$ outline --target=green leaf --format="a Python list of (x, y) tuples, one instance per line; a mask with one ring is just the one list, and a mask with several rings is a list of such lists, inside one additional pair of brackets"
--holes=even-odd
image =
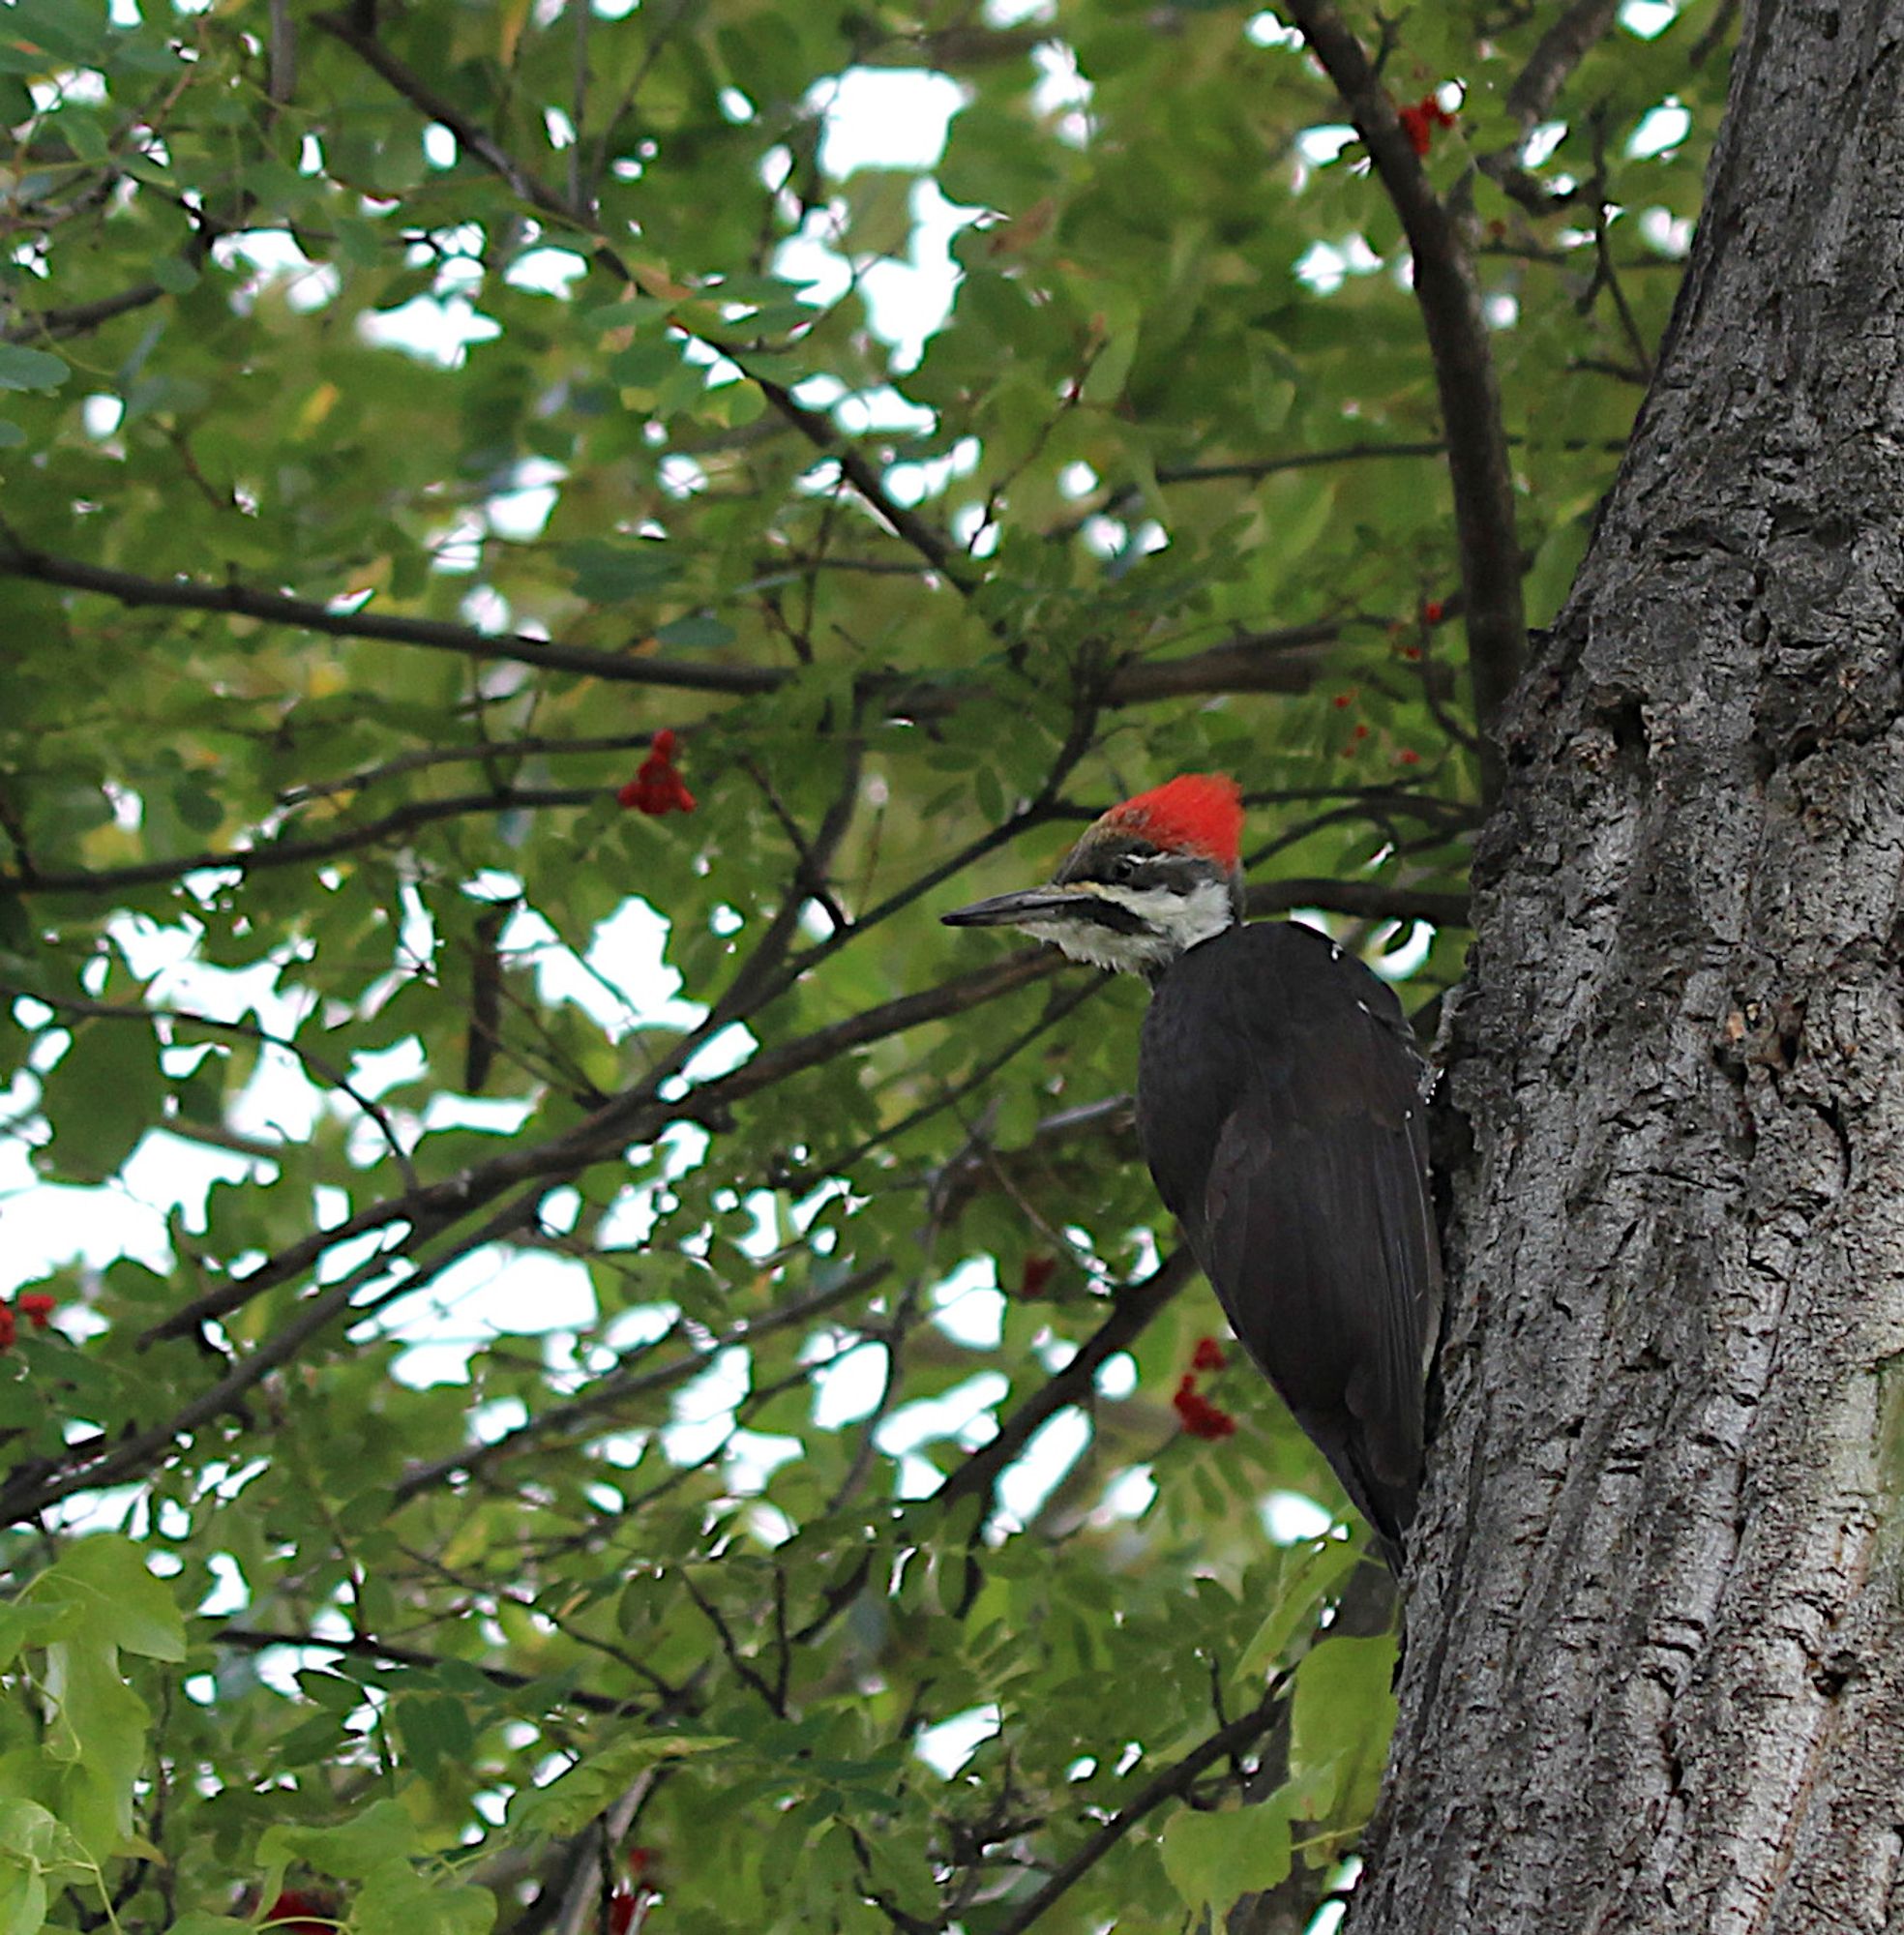
[(703, 413), (729, 429), (738, 430), (759, 420), (766, 410), (766, 397), (759, 383), (752, 381), (738, 381), (720, 385), (709, 391), (704, 401)]
[(73, 4), (65, 0), (12, 0), (7, 22), (8, 37), (16, 43), (25, 41), (73, 64), (93, 65), (101, 59), (110, 42), (110, 20), (106, 8), (89, 4)]
[(1311, 1619), (1316, 1608), (1362, 1559), (1361, 1549), (1354, 1539), (1325, 1538), (1318, 1541), (1296, 1556), (1283, 1579), (1280, 1593), (1237, 1659), (1235, 1671), (1239, 1679), (1247, 1681), (1261, 1676), (1281, 1658), (1298, 1629)]
[(43, 1646), (53, 1637), (69, 1617), (65, 1607), (55, 1602), (23, 1596), (10, 1603), (0, 1603), (0, 1670), (10, 1665), (23, 1648)]
[(268, 1868), (298, 1860), (326, 1875), (345, 1879), (362, 1879), (423, 1851), (419, 1829), (404, 1808), (394, 1801), (380, 1800), (370, 1803), (352, 1818), (332, 1827), (307, 1827), (282, 1821), (267, 1828), (258, 1844), (258, 1861)]
[(37, 1869), (9, 1856), (0, 1855), (0, 1935), (38, 1935), (45, 1925), (48, 1892), (45, 1883)]
[(1241, 1895), (1274, 1888), (1287, 1877), (1292, 1864), (1289, 1797), (1281, 1791), (1263, 1803), (1215, 1813), (1181, 1807), (1167, 1823), (1159, 1842), (1164, 1870), (1185, 1905), (1194, 1913), (1206, 1909), (1219, 1921)]
[(657, 630), (654, 636), (657, 643), (671, 648), (694, 649), (718, 649), (732, 643), (736, 636), (732, 627), (711, 614), (694, 614), (670, 622)]
[(1372, 1810), (1394, 1720), (1395, 1703), (1391, 1688), (1396, 1650), (1392, 1635), (1371, 1637), (1332, 1637), (1316, 1647), (1298, 1665), (1294, 1678), (1290, 1749), (1291, 1788), (1298, 1793), (1301, 1810), (1312, 1819), (1334, 1818), (1357, 1827)]
[(734, 1744), (729, 1737), (654, 1735), (628, 1739), (578, 1764), (546, 1786), (519, 1793), (508, 1807), (511, 1831), (546, 1837), (573, 1832), (608, 1805), (640, 1772), (665, 1763), (679, 1762), (717, 1752)]
[(682, 359), (679, 346), (671, 341), (662, 338), (638, 342), (613, 356), (608, 365), (610, 377), (622, 387), (652, 391), (680, 368)]
[(475, 1748), (475, 1737), (464, 1702), (446, 1695), (407, 1698), (396, 1703), (392, 1718), (404, 1746), (425, 1776), (432, 1776), (443, 1764), (465, 1762)]
[(618, 544), (591, 541), (567, 547), (561, 559), (571, 572), (577, 595), (593, 603), (611, 603), (647, 596), (666, 587), (681, 574), (682, 562), (667, 546), (651, 541)]
[(54, 1711), (43, 1751), (57, 1770), (60, 1817), (98, 1862), (118, 1852), (133, 1831), (134, 1791), (143, 1763), (149, 1710), (120, 1676), (115, 1648), (83, 1640), (56, 1642), (46, 1650), (45, 1683)]
[(148, 1570), (145, 1550), (134, 1540), (117, 1533), (97, 1533), (73, 1542), (57, 1564), (29, 1587), (32, 1602), (61, 1606), (69, 1611), (64, 1633), (159, 1660), (180, 1662), (186, 1655), (183, 1620), (169, 1590)]
[(197, 833), (208, 834), (216, 832), (225, 819), (224, 810), (217, 797), (196, 780), (187, 780), (174, 787), (171, 797), (173, 808), (183, 825)]
[(63, 1880), (77, 1880), (94, 1871), (83, 1849), (67, 1827), (46, 1809), (28, 1800), (0, 1797), (0, 1856), (28, 1864), (42, 1874)]
[(359, 1890), (352, 1904), (352, 1922), (367, 1930), (386, 1928), (417, 1931), (417, 1935), (487, 1935), (496, 1918), (496, 1898), (486, 1889), (453, 1884), (419, 1872), (403, 1862), (387, 1862), (375, 1869)]
[(159, 1116), (163, 1106), (164, 1085), (150, 1022), (130, 1012), (126, 1018), (77, 1023), (68, 1050), (44, 1080), (42, 1106), (53, 1132), (49, 1157), (60, 1175), (98, 1181), (114, 1175)]
[(0, 342), (0, 389), (21, 391), (45, 391), (60, 387), (71, 373), (70, 366), (58, 355), (17, 343)]

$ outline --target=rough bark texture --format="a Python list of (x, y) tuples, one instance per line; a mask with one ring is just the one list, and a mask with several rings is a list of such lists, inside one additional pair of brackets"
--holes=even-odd
[(1904, 1010), (1899, 876), (1904, 849), (1904, 4), (1765, 1), (1748, 11), (1703, 224), (1652, 395), (1571, 603), (1509, 719), (1510, 789), (1477, 863), (1478, 952), (1453, 1028), (1452, 1108), (1470, 1142), (1456, 1165), (1450, 1322), (1441, 1366), (1445, 1411), (1419, 1533), (1395, 1761), (1351, 1924), (1356, 1935), (1835, 1934), (1904, 1928), (1904, 1625), (1895, 1504), (1904, 1399)]

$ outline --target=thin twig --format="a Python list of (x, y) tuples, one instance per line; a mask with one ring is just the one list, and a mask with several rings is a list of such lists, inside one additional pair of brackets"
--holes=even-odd
[(1484, 739), (1483, 785), (1490, 799), (1498, 792), (1504, 772), (1492, 729), (1525, 662), (1527, 644), (1513, 486), (1481, 294), (1460, 226), (1433, 191), (1416, 151), (1363, 49), (1330, 0), (1291, 0), (1290, 15), (1341, 95), (1401, 221), (1413, 253), (1414, 288), (1435, 368), (1456, 510), (1476, 724)]
[(1166, 1801), (1183, 1796), (1209, 1767), (1249, 1745), (1267, 1729), (1281, 1709), (1294, 1667), (1277, 1674), (1264, 1696), (1250, 1712), (1216, 1731), (1179, 1760), (1153, 1776), (1014, 1913), (991, 1926), (991, 1935), (1023, 1935), (1100, 1861), (1113, 1851), (1134, 1826)]
[(767, 774), (753, 759), (743, 759), (740, 763), (754, 780), (794, 849), (797, 864), (796, 884), (804, 885), (808, 894), (826, 913), (836, 933), (850, 925), (826, 880), (824, 868), (818, 863), (804, 834)]
[(158, 283), (145, 283), (87, 303), (31, 313), (21, 320), (0, 329), (0, 342), (24, 343), (64, 340), (89, 333), (117, 317), (161, 300), (167, 293)]
[[(128, 1020), (182, 1026), (256, 1042), (290, 1055), (319, 1080), (346, 1097), (374, 1125), (389, 1147), (406, 1188), (416, 1189), (419, 1177), (387, 1112), (362, 1091), (332, 1062), (288, 1037), (279, 1035), (252, 1022), (221, 1019), (189, 1011), (133, 1003), (114, 1003), (0, 982), (0, 995), (35, 1000), (56, 1010), (82, 1018), (113, 1021)], [(283, 1147), (246, 1138), (242, 1151), (268, 1160), (283, 1160)], [(153, 1125), (168, 1132), (189, 1133), (169, 1118), (160, 1118)]]
[[(610, 752), (636, 752), (652, 746), (653, 731), (640, 730), (610, 735), (545, 736), (525, 735), (504, 741), (419, 748), (380, 763), (329, 779), (303, 782), (281, 790), (275, 803), (281, 808), (293, 807), (318, 798), (360, 792), (400, 776), (444, 764), (516, 760), (534, 756), (579, 756)], [(677, 729), (677, 735), (685, 741), (691, 729)]]
[(1546, 28), (1525, 67), (1508, 88), (1504, 104), (1526, 132), (1546, 119), (1561, 90), (1585, 56), (1611, 30), (1619, 15), (1621, 0), (1576, 0)]
[(652, 656), (640, 657), (567, 645), (520, 634), (492, 634), (454, 621), (349, 610), (233, 582), (218, 584), (183, 578), (151, 578), (54, 555), (22, 545), (10, 537), (0, 545), (0, 575), (29, 579), (108, 597), (128, 606), (223, 612), (336, 637), (370, 639), (445, 651), (481, 660), (504, 661), (631, 684), (742, 697), (776, 690), (784, 675), (761, 668), (709, 665)]
[[(858, 802), (862, 748), (856, 736), (848, 739), (836, 793), (810, 845), (800, 851), (794, 875), (778, 909), (760, 938), (700, 1027), (710, 1033), (760, 1006), (792, 984), (786, 970), (787, 954), (794, 939), (807, 901), (818, 891), (824, 891), (824, 881)], [(836, 922), (833, 939), (842, 940), (849, 930), (844, 920)]]
[(932, 1496), (934, 1503), (943, 1508), (974, 1495), (989, 1501), (1001, 1474), (1020, 1454), (1040, 1426), (1056, 1412), (1088, 1399), (1097, 1370), (1109, 1357), (1129, 1347), (1158, 1314), (1193, 1280), (1197, 1267), (1187, 1249), (1179, 1249), (1168, 1256), (1148, 1277), (1120, 1291), (1111, 1300), (1111, 1313), (1063, 1367), (1001, 1422), (997, 1435), (964, 1460)]
[(335, 1226), (312, 1234), (161, 1321), (139, 1340), (147, 1344), (193, 1331), (204, 1321), (223, 1318), (267, 1291), (306, 1273), (331, 1247), (396, 1223), (431, 1223), (435, 1231), (522, 1182), (536, 1183), (528, 1204), (610, 1151), (634, 1143), (651, 1143), (673, 1121), (719, 1122), (732, 1103), (846, 1052), (932, 1021), (943, 1020), (1042, 978), (1063, 963), (1055, 950), (1031, 949), (759, 1054), (742, 1067), (664, 1102), (655, 1091), (700, 1044), (699, 1031), (684, 1039), (640, 1086), (592, 1113), (573, 1128), (548, 1142), (499, 1155), (442, 1180), (369, 1205)]
[(582, 164), (586, 118), (585, 114), (589, 77), (589, 33), (592, 11), (591, 0), (568, 0), (573, 45), (570, 121), (571, 125), (568, 157), (568, 200), (571, 207), (583, 215), (592, 215), (591, 198), (584, 186)]
[[(585, 216), (512, 157), (493, 136), (396, 58), (374, 36), (347, 17), (333, 14), (312, 15), (313, 23), (344, 44), (420, 112), (449, 128), (467, 150), (499, 176), (520, 198), (542, 213), (590, 236), (599, 258), (628, 284), (640, 286), (640, 278)], [(828, 417), (800, 403), (787, 387), (750, 368), (743, 350), (677, 323), (682, 333), (726, 356), (759, 388), (772, 408), (822, 454), (832, 457), (870, 511), (959, 591), (969, 592), (979, 580), (961, 564), (951, 543), (919, 514), (896, 502), (863, 450), (838, 432)]]
[[(547, 1678), (465, 1659), (460, 1655), (435, 1654), (401, 1645), (358, 1635), (338, 1636), (276, 1631), (233, 1624), (221, 1627), (210, 1637), (210, 1644), (253, 1653), (281, 1647), (317, 1650), (432, 1671), (452, 1663), (459, 1669), (470, 1667), (502, 1689), (515, 1690), (534, 1685)], [(572, 1687), (560, 1694), (562, 1704), (614, 1718), (625, 1718), (640, 1711), (637, 1703)]]
[(1578, 313), (1585, 316), (1599, 289), (1604, 286), (1610, 294), (1626, 340), (1647, 384), (1651, 386), (1653, 371), (1651, 355), (1623, 288), (1612, 253), (1609, 233), (1606, 161), (1606, 118), (1603, 110), (1595, 109), (1591, 118), (1594, 172), (1592, 185), (1594, 247), (1596, 266), (1593, 281), (1578, 304)]
[(775, 1689), (740, 1651), (731, 1628), (718, 1608), (700, 1593), (687, 1567), (683, 1566), (675, 1570), (686, 1593), (714, 1630), (723, 1652), (737, 1677), (761, 1698), (775, 1717), (784, 1720), (788, 1717), (785, 1705)]
[(397, 1246), (391, 1246), (309, 1299), (287, 1325), (238, 1361), (227, 1373), (163, 1422), (115, 1440), (103, 1433), (74, 1442), (58, 1455), (16, 1466), (0, 1495), (0, 1524), (15, 1524), (39, 1516), (46, 1507), (79, 1490), (104, 1486), (141, 1473), (184, 1433), (240, 1408), (246, 1395), (272, 1370), (290, 1360), (312, 1338), (348, 1310), (354, 1291), (387, 1266)]
[(891, 1273), (892, 1265), (884, 1262), (854, 1272), (831, 1287), (734, 1325), (674, 1360), (646, 1369), (620, 1367), (603, 1376), (574, 1397), (488, 1441), (406, 1471), (392, 1490), (392, 1503), (398, 1506), (458, 1475), (475, 1477), (519, 1454), (631, 1402), (692, 1381), (724, 1350), (759, 1341), (769, 1334), (805, 1324), (872, 1291)]
[(302, 1305), (293, 1320), (166, 1421), (111, 1444), (99, 1434), (15, 1471), (0, 1497), (0, 1524), (32, 1517), (74, 1491), (134, 1475), (192, 1427), (236, 1409), (247, 1392), (345, 1311), (356, 1289), (477, 1207), (522, 1181), (536, 1184), (433, 1260), (426, 1273), (402, 1278), (390, 1295), (413, 1295), (452, 1260), (522, 1226), (551, 1183), (572, 1178), (608, 1149), (654, 1138), (669, 1120), (720, 1121), (731, 1102), (877, 1039), (965, 1010), (1049, 973), (1063, 957), (1034, 949), (982, 970), (853, 1017), (759, 1056), (741, 1068), (669, 1103), (654, 1094), (659, 1076), (546, 1144), (495, 1158), (459, 1176), (368, 1206), (335, 1227), (314, 1233), (237, 1279), (209, 1292), (151, 1329), (142, 1342), (191, 1331), (207, 1319), (221, 1317), (310, 1268), (338, 1243), (403, 1221), (407, 1233)]
[(465, 817), (537, 808), (600, 806), (610, 797), (606, 788), (505, 788), (487, 792), (412, 801), (374, 820), (341, 827), (331, 833), (300, 839), (267, 840), (253, 847), (215, 849), (116, 867), (88, 870), (59, 870), (0, 876), (0, 888), (25, 893), (101, 895), (168, 881), (203, 871), (234, 871), (243, 875), (317, 861), (381, 844), (434, 822)]

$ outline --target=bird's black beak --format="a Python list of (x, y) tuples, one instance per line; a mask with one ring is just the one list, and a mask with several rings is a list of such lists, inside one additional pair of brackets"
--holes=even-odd
[(958, 927), (1013, 925), (1077, 913), (1082, 896), (1077, 890), (1043, 886), (994, 897), (940, 915), (942, 924)]

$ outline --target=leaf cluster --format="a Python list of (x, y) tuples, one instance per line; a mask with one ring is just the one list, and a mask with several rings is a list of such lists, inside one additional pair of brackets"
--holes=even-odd
[[(0, 1050), (16, 1278), (58, 1309), (0, 1353), (8, 1596), (0, 1606), (0, 1929), (253, 1927), (285, 1886), (324, 1889), (351, 1929), (583, 1931), (647, 1915), (671, 1931), (1171, 1929), (1254, 1895), (1294, 1930), (1340, 1885), (1386, 1750), (1389, 1641), (1326, 1631), (1355, 1576), (1330, 1476), (1276, 1401), (1239, 1365), (1215, 1387), (1241, 1429), (1218, 1446), (1180, 1436), (1168, 1398), (1215, 1309), (1177, 1263), (1128, 1126), (1142, 992), (937, 926), (937, 910), (1039, 877), (1091, 814), (1177, 769), (1233, 770), (1250, 799), (1256, 905), (1324, 921), (1425, 1012), (1460, 972), (1468, 851), (1481, 810), (1444, 437), (1399, 224), (1326, 79), (1275, 15), (1234, 6), (1070, 0), (999, 25), (983, 10), (834, 0), (295, 7), (13, 0), (0, 38), (9, 249), (0, 269)], [(1531, 617), (1557, 609), (1664, 330), (1720, 100), (1722, 9), (1699, 0), (1651, 38), (1619, 24), (1567, 74), (1534, 149), (1511, 104), (1546, 24), (1530, 9), (1351, 14), (1395, 100), (1462, 90), (1424, 163), (1472, 243), (1503, 404)], [(697, 807), (651, 819), (616, 797), (664, 729)]]

